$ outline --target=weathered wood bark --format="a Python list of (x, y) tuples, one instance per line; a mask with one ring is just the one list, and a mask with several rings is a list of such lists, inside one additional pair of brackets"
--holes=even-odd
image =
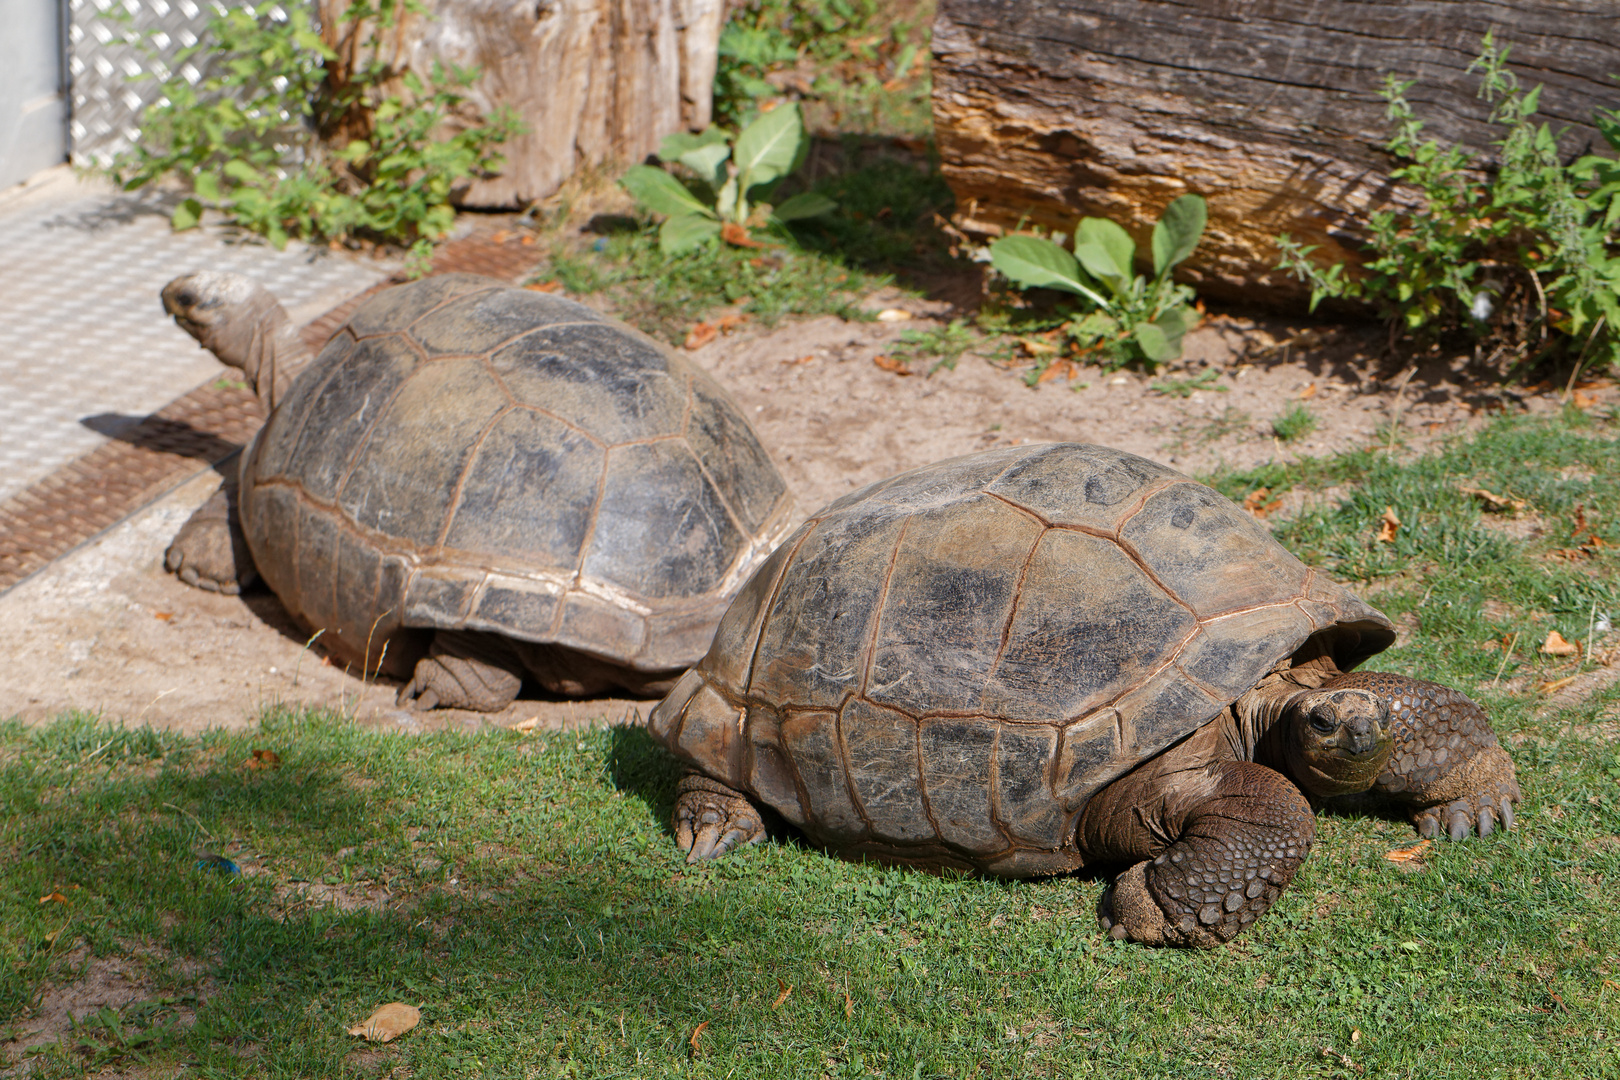
[(1303, 287), (1276, 270), (1278, 233), (1319, 246), (1323, 262), (1356, 259), (1372, 208), (1412, 205), (1413, 193), (1391, 183), (1384, 104), (1378, 93), (1386, 74), (1416, 81), (1407, 94), (1428, 136), (1485, 151), (1500, 133), (1485, 122), (1490, 107), (1476, 97), (1478, 78), (1466, 73), (1488, 29), (1512, 49), (1509, 66), (1527, 88), (1542, 82), (1541, 112), (1572, 154), (1601, 141), (1591, 126), (1592, 109), (1620, 103), (1610, 72), (1620, 72), (1620, 16), (1611, 0), (1540, 0), (1532, 4), (1452, 0), (942, 0), (934, 30), (934, 117), (944, 172), (958, 199), (959, 225), (980, 235), (997, 233), (1021, 221), (1067, 229), (1082, 215), (1111, 217), (1132, 232), (1144, 253), (1152, 224), (1168, 201), (1188, 191), (1206, 196), (1211, 216), (1206, 239), (1183, 275), (1210, 296), (1285, 304), (1303, 295)]
[[(502, 105), (515, 109), (529, 130), (505, 146), (506, 166), (499, 177), (474, 183), (461, 201), (471, 207), (516, 207), (553, 193), (577, 169), (610, 161), (633, 162), (654, 151), (665, 134), (684, 128), (699, 130), (710, 122), (712, 85), (726, 0), (428, 0), (429, 18), (408, 17), (390, 35), (384, 59), (399, 68), (430, 74), (434, 61), (481, 69), (469, 102), (484, 113)], [(320, 0), (322, 23), (334, 47), (348, 0)]]

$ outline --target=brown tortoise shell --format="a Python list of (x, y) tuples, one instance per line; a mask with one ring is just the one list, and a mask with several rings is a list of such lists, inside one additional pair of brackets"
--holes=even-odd
[[(258, 570), (292, 614), (350, 662), (378, 666), (385, 644), (413, 628), (490, 631), (527, 641), (559, 644), (641, 671), (680, 669), (701, 656), (730, 597), (786, 531), (793, 500), (741, 411), (712, 377), (651, 339), (580, 304), (474, 275), (457, 273), (387, 289), (360, 307), (313, 361), (259, 435), (243, 470), (240, 517)], [(394, 643), (395, 671), (421, 650)]]
[(1062, 444), (1003, 449), (941, 462), (891, 478), (834, 502), (807, 521), (754, 575), (721, 621), (711, 650), (652, 713), (649, 730), (670, 750), (708, 775), (769, 805), (818, 843), (856, 857), (1029, 876), (1076, 868), (1075, 823), (1090, 794), (1199, 728), (1313, 637), (1347, 669), (1394, 640), (1389, 620), (1284, 550), (1254, 518), (1209, 488), (1144, 458), (1099, 446)]

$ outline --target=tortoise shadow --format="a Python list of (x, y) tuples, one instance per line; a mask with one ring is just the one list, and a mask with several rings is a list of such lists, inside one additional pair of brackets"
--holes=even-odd
[(103, 436), (156, 453), (171, 454), (207, 463), (223, 476), (229, 475), (235, 468), (235, 460), (243, 448), (240, 444), (223, 439), (211, 432), (199, 429), (184, 421), (165, 418), (157, 415), (137, 416), (119, 413), (100, 413), (80, 418), (80, 425)]

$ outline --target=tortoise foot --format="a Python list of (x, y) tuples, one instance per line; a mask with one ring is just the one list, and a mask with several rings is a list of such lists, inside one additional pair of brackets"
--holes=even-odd
[(503, 655), (500, 643), (493, 635), (441, 632), (436, 634), (428, 656), (417, 662), (412, 679), (399, 690), (397, 703), (402, 706), (409, 704), (421, 711), (442, 707), (484, 712), (498, 712), (515, 700), (521, 687), (521, 675), (513, 669), (516, 665)]
[(687, 863), (693, 864), (718, 858), (735, 847), (760, 843), (767, 837), (761, 816), (749, 800), (721, 784), (706, 777), (694, 774), (682, 779), (677, 788), (673, 823), (677, 845), (688, 854)]
[(1511, 758), (1499, 747), (1493, 747), (1476, 755), (1443, 779), (1429, 795), (1439, 795), (1442, 801), (1413, 810), (1411, 819), (1420, 835), (1426, 837), (1446, 836), (1454, 842), (1473, 835), (1488, 836), (1498, 827), (1510, 831), (1514, 825), (1514, 804), (1522, 800)]
[(165, 553), (165, 567), (187, 584), (208, 591), (235, 595), (256, 578), (256, 572), (235, 514), (234, 485), (227, 484), (219, 490), (186, 521)]

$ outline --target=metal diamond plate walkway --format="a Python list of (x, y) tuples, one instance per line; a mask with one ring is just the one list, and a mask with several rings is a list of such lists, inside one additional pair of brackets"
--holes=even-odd
[(277, 294), (299, 324), (389, 276), (396, 266), (292, 244), (282, 253), (261, 242), (234, 242), (219, 228), (173, 233), (165, 210), (154, 199), (107, 193), (62, 175), (0, 207), (0, 501), (19, 492), (67, 462), (85, 454), (224, 369), (164, 315), (157, 295), (163, 284), (177, 275), (204, 268), (234, 270), (251, 276)]
[[(244, 445), (263, 422), (258, 401), (163, 313), (158, 294), (163, 284), (178, 274), (204, 268), (233, 270), (252, 276), (278, 295), (312, 348), (318, 348), (366, 295), (387, 283), (396, 265), (295, 245), (282, 252), (216, 228), (173, 234), (165, 211), (153, 202), (86, 188), (62, 174), (0, 203), (0, 593)], [(533, 247), (492, 219), (437, 251), (434, 272), (468, 271), (517, 280), (538, 261)]]

